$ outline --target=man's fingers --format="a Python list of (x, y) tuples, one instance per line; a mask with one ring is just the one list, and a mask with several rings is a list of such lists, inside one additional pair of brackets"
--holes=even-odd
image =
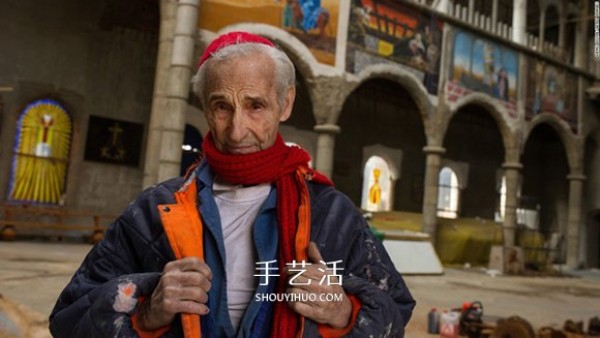
[(161, 278), (161, 284), (165, 287), (171, 286), (176, 287), (194, 287), (199, 288), (207, 292), (211, 289), (212, 284), (208, 278), (204, 275), (196, 271), (193, 272), (189, 271), (185, 272), (177, 271), (172, 271), (164, 274)]
[(173, 303), (170, 310), (173, 310), (173, 313), (187, 313), (192, 314), (205, 315), (209, 313), (209, 308), (204, 304), (193, 301), (185, 300), (181, 300), (183, 301), (178, 301)]
[(177, 274), (178, 281), (181, 286), (185, 287), (189, 286), (198, 287), (207, 292), (209, 291), (212, 285), (211, 281), (203, 274), (196, 271), (191, 272), (190, 270), (186, 272), (181, 272)]
[(200, 273), (207, 277), (207, 279), (212, 280), (212, 272), (207, 264), (200, 259), (196, 257), (187, 257), (179, 260), (172, 261), (166, 264), (163, 272), (166, 273), (173, 271), (195, 271)]
[(203, 261), (196, 257), (188, 257), (183, 259), (182, 260), (183, 266), (181, 270), (184, 271), (196, 271), (206, 276), (208, 280), (212, 280), (212, 272), (209, 266)]
[[(310, 297), (304, 297), (305, 301), (293, 301), (287, 302), (292, 310), (301, 315), (311, 319), (319, 323), (326, 323), (323, 313), (324, 313), (324, 307), (317, 303), (321, 302), (317, 299), (311, 302)], [(304, 290), (297, 288), (291, 288), (287, 291), (292, 294), (297, 294), (302, 300), (302, 294), (306, 294), (306, 296), (311, 293)]]
[(307, 255), (309, 259), (312, 263), (320, 263), (324, 261), (317, 246), (315, 242), (310, 242), (307, 251)]
[(163, 296), (165, 300), (174, 301), (192, 301), (201, 303), (205, 303), (209, 300), (206, 292), (197, 287), (185, 287), (167, 286), (163, 291)]
[(205, 315), (209, 313), (209, 308), (204, 304), (192, 301), (179, 301), (180, 305), (178, 313), (187, 313), (194, 314)]

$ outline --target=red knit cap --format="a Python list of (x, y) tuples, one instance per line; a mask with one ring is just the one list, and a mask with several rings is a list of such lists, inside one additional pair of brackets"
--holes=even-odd
[(236, 32), (232, 32), (221, 35), (211, 42), (202, 55), (200, 59), (198, 64), (197, 69), (208, 59), (216, 52), (221, 49), (230, 45), (246, 43), (258, 43), (267, 45), (275, 48), (275, 44), (269, 40), (261, 36), (241, 31)]

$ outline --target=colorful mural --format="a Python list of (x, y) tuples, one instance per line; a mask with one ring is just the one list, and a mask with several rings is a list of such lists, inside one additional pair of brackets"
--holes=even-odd
[(555, 113), (568, 122), (574, 130), (577, 130), (578, 119), (577, 112), (577, 77), (573, 74), (568, 73), (566, 70), (555, 67), (547, 63), (534, 58), (527, 58), (528, 80), (526, 102), (526, 118), (531, 119), (536, 115), (543, 112)]
[(408, 70), (422, 79), (424, 85), (430, 94), (437, 94), (439, 75), (441, 42), (442, 34), (442, 23), (433, 16), (424, 14), (401, 4), (397, 1), (385, 0), (352, 0), (351, 14), (348, 30), (348, 40), (346, 60), (346, 71), (357, 74), (370, 64), (381, 63), (401, 64)]
[(446, 93), (448, 101), (452, 102), (472, 92), (479, 92), (488, 94), (500, 100), (507, 110), (511, 117), (517, 117), (516, 105), (518, 88), (518, 54), (513, 50), (458, 29), (454, 29), (454, 34)]
[(64, 192), (69, 154), (71, 141), (72, 127), (71, 119), (61, 104), (51, 99), (43, 99), (32, 102), (25, 107), (17, 123), (17, 131), (15, 143), (11, 179), (9, 193), (9, 199), (15, 201), (49, 204), (59, 204)]
[(339, 6), (338, 1), (334, 0), (207, 0), (200, 2), (198, 25), (202, 28), (215, 32), (232, 24), (252, 22), (266, 24), (284, 29), (293, 35), (308, 47), (319, 62), (331, 65), (335, 65), (335, 57)]

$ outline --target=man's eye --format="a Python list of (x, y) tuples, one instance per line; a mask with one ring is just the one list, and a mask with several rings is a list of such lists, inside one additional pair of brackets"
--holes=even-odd
[(253, 110), (259, 110), (263, 108), (263, 105), (260, 103), (252, 103), (252, 106), (251, 106)]
[(228, 111), (230, 106), (223, 102), (218, 102), (213, 105), (214, 110), (219, 111)]

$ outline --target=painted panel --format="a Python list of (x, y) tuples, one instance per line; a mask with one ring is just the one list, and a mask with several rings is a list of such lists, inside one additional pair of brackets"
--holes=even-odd
[(454, 102), (472, 92), (478, 92), (490, 95), (504, 105), (510, 117), (517, 118), (517, 112), (516, 106), (518, 87), (518, 53), (508, 48), (462, 30), (454, 28), (451, 48), (448, 78), (446, 86), (446, 96), (448, 101)]
[(71, 142), (72, 126), (71, 119), (62, 105), (56, 101), (49, 99), (41, 99), (27, 105), (18, 120), (9, 193), (9, 199), (13, 201), (43, 204), (60, 204), (65, 187), (67, 168)]
[(430, 94), (437, 94), (437, 89), (439, 77), (440, 55), (442, 36), (442, 22), (432, 15), (427, 15), (402, 4), (398, 1), (384, 0), (354, 0), (352, 4), (348, 32), (348, 39), (346, 59), (346, 71), (357, 74), (369, 65), (378, 63), (399, 65), (420, 78)]
[(143, 124), (129, 122), (96, 116), (90, 116), (89, 121), (84, 160), (117, 164), (137, 167), (139, 163), (142, 146), (143, 128)]
[(572, 129), (576, 131), (578, 122), (577, 109), (577, 79), (576, 75), (535, 58), (527, 58), (528, 80), (526, 102), (526, 118), (530, 119), (539, 114), (545, 112), (557, 114), (571, 125)]
[(337, 0), (204, 0), (200, 2), (198, 26), (201, 28), (216, 32), (230, 25), (240, 23), (262, 23), (284, 29), (293, 35), (308, 47), (319, 62), (327, 64), (334, 65), (335, 59), (339, 6)]

